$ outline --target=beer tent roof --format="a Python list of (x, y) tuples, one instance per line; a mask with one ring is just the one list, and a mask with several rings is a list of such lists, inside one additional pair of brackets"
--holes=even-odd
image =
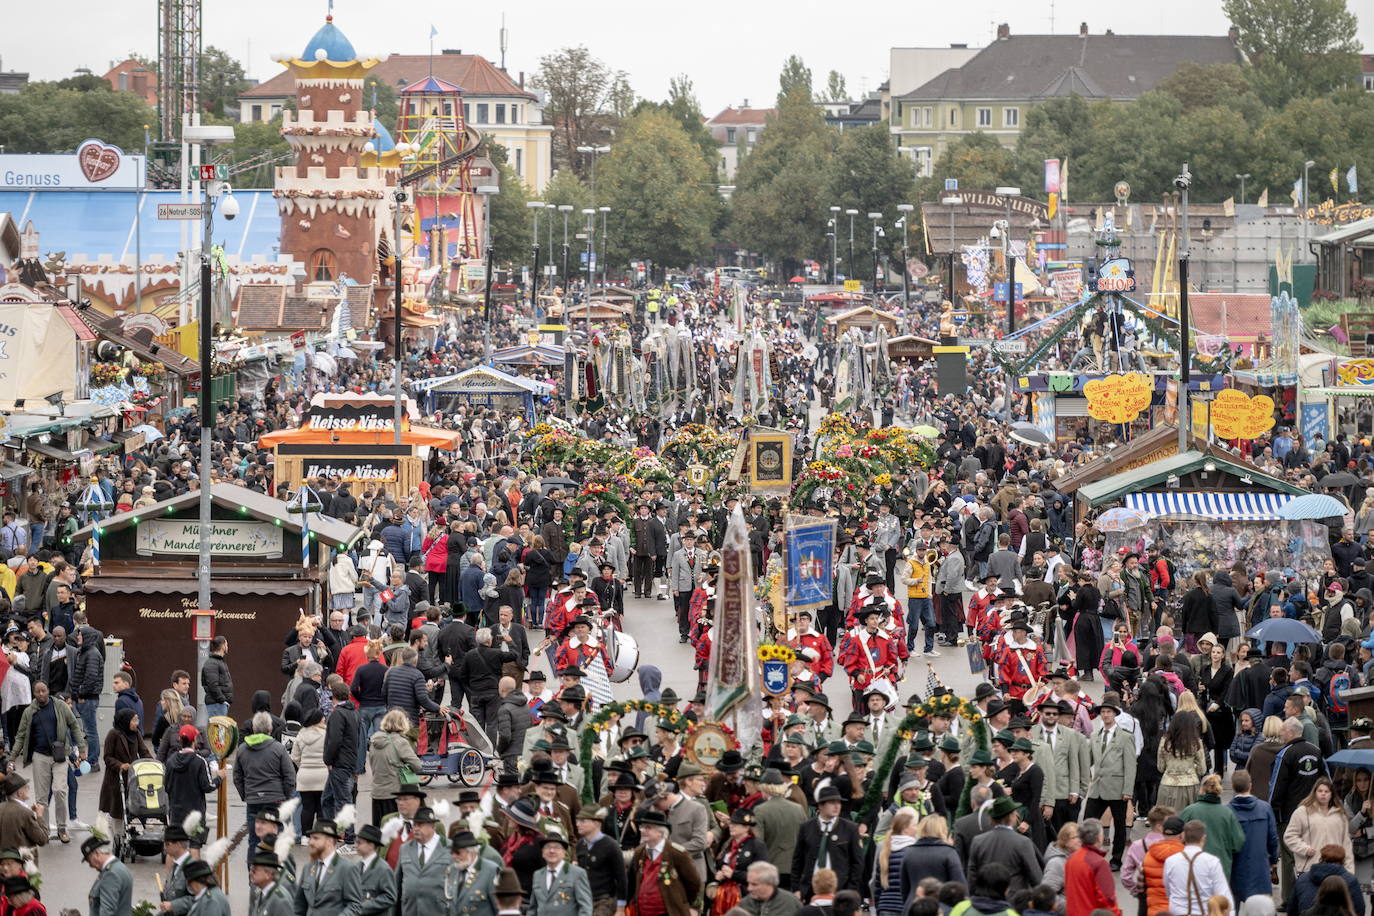
[[(277, 524), (288, 532), (299, 535), (302, 526), (300, 513), (290, 513), (288, 503), (247, 488), (225, 483), (214, 483), (211, 488), (211, 500), (214, 505), (239, 512), (245, 517)], [(98, 522), (102, 535), (132, 526), (142, 520), (155, 518), (198, 505), (200, 495), (199, 490), (192, 490), (146, 507), (114, 515)], [(363, 534), (362, 529), (319, 513), (311, 513), (310, 530), (316, 540), (330, 547), (348, 546)], [(86, 525), (73, 535), (74, 540), (84, 540), (90, 537), (94, 525)]]

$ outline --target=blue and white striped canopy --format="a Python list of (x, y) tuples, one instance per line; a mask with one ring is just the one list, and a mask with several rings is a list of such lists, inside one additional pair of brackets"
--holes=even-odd
[(1293, 497), (1287, 494), (1259, 493), (1157, 492), (1127, 494), (1126, 505), (1150, 516), (1191, 515), (1220, 520), (1276, 520), (1281, 518), (1279, 511)]

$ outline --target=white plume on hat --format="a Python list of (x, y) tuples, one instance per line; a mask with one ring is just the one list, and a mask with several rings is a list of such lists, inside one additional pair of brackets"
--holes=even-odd
[(182, 830), (190, 837), (194, 837), (200, 832), (204, 818), (203, 814), (197, 810), (192, 810), (187, 814), (182, 823)]
[(356, 806), (352, 804), (348, 804), (338, 811), (335, 818), (335, 822), (339, 832), (343, 833), (350, 829), (354, 824), (356, 820)]
[(273, 845), (273, 852), (284, 865), (290, 855), (296, 839), (293, 828), (290, 824), (286, 824)]
[[(284, 827), (293, 821), (294, 814), (300, 805), (301, 800), (298, 796), (286, 800), (282, 802), (278, 809), (278, 816)], [(308, 827), (311, 825), (304, 825)]]
[(457, 817), (452, 805), (447, 799), (442, 799), (433, 806), (433, 812), (436, 819), (445, 825), (445, 829)]
[(202, 851), (201, 858), (205, 863), (213, 867), (227, 854), (231, 844), (231, 838), (227, 837), (222, 837), (205, 846)]
[(388, 844), (399, 836), (404, 826), (404, 821), (399, 815), (387, 821), (381, 828), (381, 837), (384, 845)]

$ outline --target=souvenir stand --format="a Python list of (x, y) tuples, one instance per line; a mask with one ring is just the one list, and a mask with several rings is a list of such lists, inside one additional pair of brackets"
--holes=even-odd
[(523, 410), (527, 419), (533, 425), (535, 397), (544, 397), (552, 393), (553, 385), (509, 374), (489, 366), (478, 366), (453, 375), (421, 380), (411, 383), (410, 390), (418, 395), (423, 395), (427, 412), (442, 410), (446, 412), (464, 404), (495, 409), (518, 408)]
[[(212, 486), (212, 568), (213, 634), (227, 636), (232, 646), (236, 692), (230, 712), (236, 719), (247, 718), (254, 685), (281, 685), (280, 660), (285, 638), (302, 612), (311, 613), (322, 608), (322, 579), (335, 550), (346, 549), (362, 536), (362, 529), (314, 512), (304, 517), (283, 501), (231, 484), (217, 483)], [(195, 612), (198, 608), (199, 491), (194, 490), (144, 508), (107, 517), (81, 528), (73, 537), (80, 544), (95, 537), (99, 558), (94, 576), (86, 581), (87, 610), (107, 636), (123, 640), (124, 656), (145, 684), (167, 684), (174, 669), (196, 670)]]

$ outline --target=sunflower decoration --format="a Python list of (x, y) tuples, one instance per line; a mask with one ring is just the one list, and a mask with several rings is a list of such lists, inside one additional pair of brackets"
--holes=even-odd
[(783, 661), (789, 664), (796, 660), (796, 654), (792, 648), (785, 645), (766, 644), (759, 646), (757, 656), (760, 661)]

